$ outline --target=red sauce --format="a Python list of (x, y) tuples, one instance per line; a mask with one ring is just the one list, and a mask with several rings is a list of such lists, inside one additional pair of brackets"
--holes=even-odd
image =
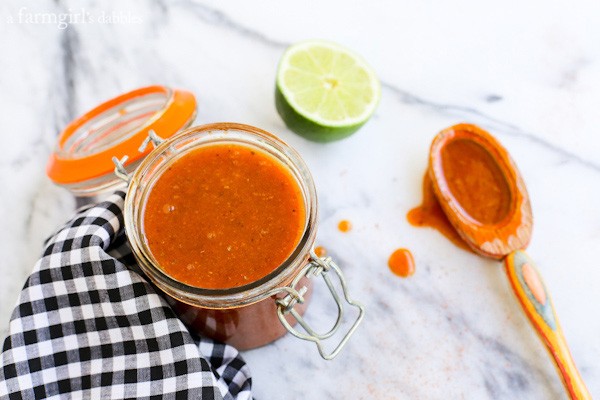
[(459, 139), (451, 141), (444, 146), (441, 152), (444, 179), (452, 195), (463, 210), (476, 221), (482, 224), (494, 224), (500, 222), (510, 212), (511, 198), (511, 192), (506, 180), (497, 162), (487, 150), (472, 140)]
[(407, 249), (401, 248), (394, 251), (390, 256), (388, 261), (388, 265), (391, 271), (395, 274), (401, 277), (408, 277), (414, 274), (415, 270), (415, 266), (414, 259), (411, 252)]
[(197, 287), (217, 289), (232, 288), (253, 282), (267, 275), (284, 262), (297, 246), (304, 229), (306, 212), (301, 189), (289, 170), (282, 163), (260, 150), (239, 144), (220, 144), (197, 148), (173, 163), (157, 180), (150, 192), (144, 212), (144, 233), (153, 256), (166, 273), (178, 281)]
[(344, 233), (348, 232), (352, 229), (352, 225), (350, 221), (346, 220), (342, 220), (338, 223), (338, 227), (339, 231), (344, 232)]
[(423, 180), (423, 199), (421, 205), (409, 211), (407, 215), (407, 220), (411, 225), (419, 227), (431, 227), (437, 230), (457, 246), (468, 251), (472, 251), (469, 246), (465, 243), (449, 221), (437, 199), (433, 190), (431, 179), (428, 173), (426, 173)]

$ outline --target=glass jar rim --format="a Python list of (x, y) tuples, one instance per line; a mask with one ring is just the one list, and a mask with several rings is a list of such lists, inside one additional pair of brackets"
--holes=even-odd
[[(146, 275), (162, 290), (172, 297), (189, 304), (209, 308), (233, 308), (251, 304), (271, 296), (270, 292), (286, 285), (295, 277), (306, 263), (316, 235), (317, 215), (317, 197), (313, 179), (306, 165), (296, 150), (273, 134), (258, 128), (244, 124), (223, 122), (191, 127), (162, 142), (151, 151), (136, 169), (131, 178), (125, 201), (124, 215), (126, 232), (134, 254)], [(271, 153), (290, 170), (300, 187), (306, 207), (306, 220), (303, 234), (291, 255), (279, 266), (264, 277), (246, 285), (225, 289), (212, 289), (196, 287), (177, 281), (164, 272), (153, 258), (149, 248), (143, 239), (142, 228), (139, 219), (143, 214), (143, 205), (152, 185), (145, 186), (144, 180), (157, 179), (161, 171), (154, 165), (161, 160), (168, 160), (178, 155), (182, 156), (191, 149), (217, 143), (241, 143)], [(179, 152), (175, 151), (175, 146), (186, 141), (197, 140)]]

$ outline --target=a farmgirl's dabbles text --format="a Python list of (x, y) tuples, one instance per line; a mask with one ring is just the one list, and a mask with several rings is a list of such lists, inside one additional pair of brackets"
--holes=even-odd
[(202, 147), (191, 151), (172, 164), (157, 180), (150, 192), (144, 214), (144, 230), (149, 248), (159, 265), (174, 279), (193, 286), (216, 289), (232, 288), (253, 282), (269, 274), (289, 257), (299, 242), (304, 230), (306, 212), (301, 189), (290, 171), (279, 161), (258, 149), (238, 144), (219, 144)]

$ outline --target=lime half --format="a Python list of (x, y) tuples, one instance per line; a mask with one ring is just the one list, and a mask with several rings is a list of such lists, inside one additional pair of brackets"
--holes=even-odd
[(375, 110), (380, 98), (380, 83), (371, 67), (358, 55), (343, 47), (331, 42), (312, 40), (292, 45), (285, 51), (278, 67), (275, 98), (277, 111), (290, 129), (300, 135), (314, 141), (327, 142), (341, 139), (350, 135), (366, 123)]

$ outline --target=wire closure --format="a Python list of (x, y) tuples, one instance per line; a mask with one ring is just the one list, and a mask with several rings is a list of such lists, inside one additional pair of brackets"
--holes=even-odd
[[(129, 184), (131, 180), (131, 174), (127, 170), (125, 166), (130, 156), (126, 155), (119, 159), (115, 156), (112, 157), (112, 161), (115, 166), (114, 173), (117, 177)], [(157, 135), (155, 131), (151, 129), (148, 133), (148, 135), (142, 143), (138, 149), (138, 153), (144, 153), (149, 143), (152, 143), (155, 148), (163, 142), (164, 142), (164, 139)]]
[(128, 184), (130, 183), (131, 177), (127, 170), (126, 171), (125, 165), (129, 158), (130, 157), (126, 155), (119, 159), (115, 156), (112, 157), (112, 160), (115, 165), (115, 167), (114, 172), (116, 176)]
[(144, 153), (149, 143), (151, 142), (155, 148), (163, 142), (164, 142), (164, 139), (158, 136), (154, 130), (150, 129), (147, 136), (138, 149), (139, 154), (140, 153)]
[[(331, 257), (320, 258), (311, 249), (309, 262), (289, 285), (282, 288), (273, 289), (269, 294), (274, 295), (287, 291), (287, 296), (276, 300), (278, 317), (285, 328), (296, 337), (315, 343), (322, 358), (330, 360), (337, 356), (363, 319), (365, 310), (363, 305), (352, 300), (349, 295), (345, 278), (339, 267), (332, 261)], [(328, 332), (321, 334), (315, 332), (299, 313), (294, 309), (294, 305), (305, 302), (303, 297), (307, 290), (306, 286), (296, 290), (296, 286), (303, 277), (321, 276), (324, 280), (332, 295), (338, 310), (337, 320)], [(342, 300), (328, 275), (330, 271), (334, 271), (340, 282), (346, 303), (358, 309), (359, 313), (355, 321), (339, 343), (330, 354), (326, 352), (323, 346), (323, 342), (337, 332), (343, 319), (344, 307)], [(307, 333), (298, 332), (285, 318), (287, 314), (291, 314)]]

